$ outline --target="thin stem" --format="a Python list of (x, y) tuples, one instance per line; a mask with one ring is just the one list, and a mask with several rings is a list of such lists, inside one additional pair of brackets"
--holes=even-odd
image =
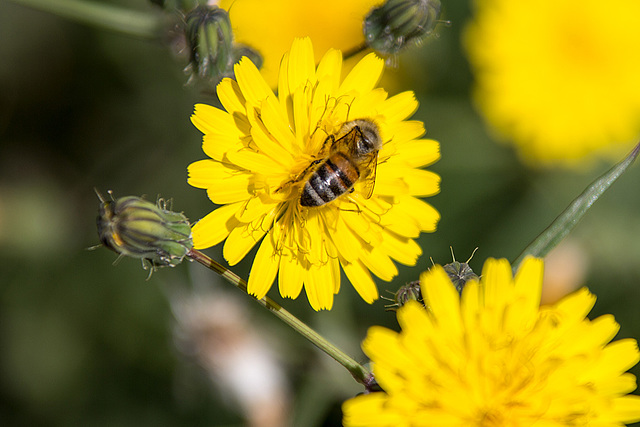
[(530, 243), (512, 264), (514, 272), (519, 266), (526, 256), (530, 255), (543, 258), (555, 247), (559, 244), (566, 235), (572, 230), (591, 207), (598, 199), (633, 163), (640, 154), (640, 141), (631, 152), (624, 159), (594, 181), (575, 199), (571, 203), (545, 230)]
[(11, 0), (15, 3), (76, 21), (81, 23), (135, 37), (154, 40), (159, 37), (163, 22), (161, 14), (154, 14), (146, 12), (137, 11), (95, 1), (79, 0)]
[[(371, 372), (311, 328), (268, 297), (265, 297), (256, 301), (275, 315), (347, 369), (351, 374), (355, 380), (369, 388), (373, 385), (373, 376)], [(191, 259), (203, 265), (217, 273), (247, 294), (247, 282), (228, 269), (201, 252), (191, 249), (187, 256)]]
[(343, 53), (343, 58), (345, 61), (350, 58), (359, 54), (367, 49), (368, 47), (366, 43), (364, 43), (350, 50)]

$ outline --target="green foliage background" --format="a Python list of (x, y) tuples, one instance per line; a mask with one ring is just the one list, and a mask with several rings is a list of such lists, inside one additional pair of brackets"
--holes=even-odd
[[(203, 192), (186, 185), (186, 165), (204, 157), (200, 147), (201, 134), (189, 122), (194, 103), (212, 101), (184, 83), (183, 65), (165, 46), (96, 30), (6, 2), (0, 2), (0, 421), (1, 425), (94, 426), (184, 425), (230, 426), (243, 424), (238, 412), (226, 406), (204, 371), (178, 351), (171, 333), (175, 323), (170, 303), (174, 290), (195, 287), (231, 287), (209, 272), (189, 263), (156, 272), (149, 281), (137, 260), (125, 259), (113, 267), (116, 255), (105, 249), (85, 250), (98, 243), (95, 225), (98, 201), (92, 189), (113, 190), (116, 196), (133, 195), (173, 198), (173, 207), (195, 221), (213, 209)], [(425, 122), (428, 135), (442, 143), (442, 160), (430, 168), (442, 176), (442, 193), (428, 200), (443, 214), (438, 231), (419, 240), (424, 252), (415, 268), (400, 267), (400, 276), (392, 283), (378, 282), (382, 293), (395, 290), (435, 262), (448, 263), (452, 245), (459, 260), (465, 260), (475, 247), (479, 248), (470, 265), (479, 273), (486, 257), (513, 258), (595, 178), (611, 166), (603, 163), (588, 171), (530, 170), (521, 164), (510, 148), (494, 141), (470, 102), (471, 73), (460, 47), (460, 35), (471, 8), (466, 2), (447, 2), (445, 17), (453, 22), (451, 27), (439, 26), (437, 36), (399, 58), (399, 67), (388, 72), (396, 91), (415, 90), (421, 105), (415, 117)], [(590, 256), (587, 284), (599, 297), (592, 316), (612, 312), (623, 327), (618, 337), (640, 337), (639, 288), (640, 276), (640, 195), (637, 190), (640, 169), (632, 167), (593, 208), (571, 235)], [(339, 425), (341, 401), (361, 391), (346, 371), (245, 297), (256, 328), (267, 330), (282, 353), (294, 393), (294, 425)], [(368, 327), (377, 323), (397, 329), (394, 314), (385, 311), (383, 299), (370, 306), (360, 300), (345, 279), (332, 312), (312, 312), (303, 295), (298, 301), (282, 300), (275, 289), (269, 295), (360, 360), (366, 360), (358, 347)], [(251, 255), (233, 270), (247, 278)], [(152, 8), (145, 1), (128, 2), (142, 10)], [(206, 252), (222, 262), (220, 247)]]

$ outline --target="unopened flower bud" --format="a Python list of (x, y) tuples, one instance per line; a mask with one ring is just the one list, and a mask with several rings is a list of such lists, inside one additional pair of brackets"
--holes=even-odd
[(161, 199), (155, 204), (138, 197), (132, 196), (123, 197), (116, 200), (106, 200), (99, 194), (101, 201), (97, 222), (98, 234), (103, 245), (119, 254), (142, 259), (144, 267), (153, 269), (157, 267), (178, 265), (192, 248), (191, 227), (186, 217), (181, 213), (173, 212), (166, 209), (166, 205)]
[(190, 63), (187, 70), (201, 78), (208, 79), (216, 82), (227, 76), (231, 76), (234, 59), (232, 46), (233, 36), (229, 17), (226, 11), (215, 6), (198, 6), (187, 14), (185, 18), (185, 33), (190, 51)]
[(471, 280), (477, 280), (480, 278), (472, 270), (468, 263), (463, 263), (457, 261), (453, 261), (453, 262), (442, 266), (449, 277), (451, 281), (459, 292), (461, 293), (466, 283)]
[(388, 309), (394, 311), (403, 306), (409, 301), (413, 300), (422, 303), (423, 301), (421, 292), (420, 281), (413, 281), (408, 283), (404, 286), (400, 287), (393, 297), (394, 304), (387, 306)]
[(384, 4), (371, 10), (365, 19), (364, 30), (367, 45), (381, 54), (390, 55), (397, 53), (409, 43), (415, 43), (431, 33), (438, 22), (441, 5), (439, 0), (387, 0)]

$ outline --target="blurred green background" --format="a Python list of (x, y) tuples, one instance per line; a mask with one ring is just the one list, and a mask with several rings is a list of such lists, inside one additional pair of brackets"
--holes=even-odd
[[(105, 249), (86, 250), (99, 243), (95, 225), (98, 203), (93, 187), (123, 195), (173, 198), (173, 207), (195, 221), (213, 209), (204, 192), (186, 185), (186, 166), (203, 157), (200, 134), (189, 122), (194, 103), (213, 101), (185, 83), (184, 65), (167, 46), (97, 30), (4, 1), (0, 3), (0, 425), (95, 426), (183, 425), (244, 426), (242, 411), (225, 397), (227, 392), (184, 349), (176, 330), (176, 305), (181, 298), (226, 289), (246, 307), (249, 326), (268, 337), (285, 369), (292, 399), (289, 418), (292, 425), (339, 426), (341, 402), (362, 390), (342, 368), (215, 275), (191, 263), (155, 272), (149, 281), (138, 260), (125, 259), (113, 266), (117, 255)], [(478, 273), (486, 257), (514, 258), (596, 177), (612, 166), (603, 163), (586, 172), (526, 169), (509, 148), (495, 142), (474, 109), (469, 94), (473, 78), (460, 47), (460, 34), (471, 12), (468, 2), (447, 2), (445, 16), (453, 25), (438, 27), (438, 36), (399, 58), (399, 66), (387, 72), (394, 91), (415, 90), (421, 105), (414, 118), (424, 121), (429, 137), (442, 142), (442, 160), (430, 168), (442, 176), (442, 192), (429, 200), (443, 215), (437, 232), (420, 238), (424, 253), (414, 268), (400, 266), (400, 276), (392, 283), (378, 282), (382, 294), (418, 277), (431, 264), (451, 261), (450, 245), (461, 262), (479, 247), (470, 264)], [(587, 265), (586, 285), (599, 297), (591, 317), (612, 312), (622, 326), (618, 337), (640, 337), (639, 295), (636, 284), (640, 281), (640, 196), (636, 188), (640, 173), (637, 165), (619, 180), (591, 210), (570, 236)], [(379, 324), (397, 329), (394, 313), (384, 310), (384, 299), (370, 306), (362, 302), (345, 279), (332, 312), (312, 312), (304, 295), (298, 301), (282, 300), (275, 289), (268, 294), (362, 362), (366, 360), (358, 347), (369, 326)], [(252, 254), (233, 270), (247, 278)], [(154, 10), (146, 1), (128, 2), (140, 10)], [(222, 262), (219, 246), (206, 252)]]

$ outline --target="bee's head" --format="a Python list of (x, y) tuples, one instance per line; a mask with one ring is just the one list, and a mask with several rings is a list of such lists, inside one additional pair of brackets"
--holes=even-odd
[(357, 152), (363, 154), (368, 154), (381, 149), (382, 147), (380, 135), (377, 124), (369, 120), (355, 120), (355, 128), (357, 128), (360, 135), (357, 144)]

